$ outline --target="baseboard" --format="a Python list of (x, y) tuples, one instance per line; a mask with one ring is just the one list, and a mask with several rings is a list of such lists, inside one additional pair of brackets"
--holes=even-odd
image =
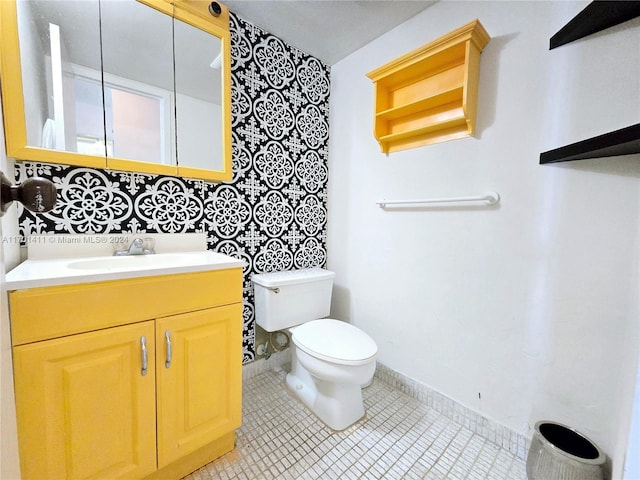
[(461, 425), (491, 442), (507, 450), (521, 460), (525, 460), (529, 449), (530, 439), (493, 420), (487, 418), (426, 385), (402, 374), (378, 362), (376, 370), (375, 377), (396, 389), (422, 402), (447, 418)]

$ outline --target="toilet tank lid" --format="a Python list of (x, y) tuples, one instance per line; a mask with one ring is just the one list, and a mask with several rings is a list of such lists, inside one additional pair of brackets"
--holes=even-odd
[(286, 271), (258, 274), (254, 274), (251, 278), (253, 282), (259, 285), (267, 287), (276, 287), (293, 284), (297, 284), (332, 279), (335, 277), (335, 273), (318, 267)]

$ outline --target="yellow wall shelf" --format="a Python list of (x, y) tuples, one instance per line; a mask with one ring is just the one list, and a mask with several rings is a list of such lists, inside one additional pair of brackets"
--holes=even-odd
[(491, 37), (477, 19), (457, 29), (366, 74), (374, 83), (375, 92), (374, 96), (375, 106), (374, 134), (383, 152), (387, 153), (475, 135), (480, 54)]

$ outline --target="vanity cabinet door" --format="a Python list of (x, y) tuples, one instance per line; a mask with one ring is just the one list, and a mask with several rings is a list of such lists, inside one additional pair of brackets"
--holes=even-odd
[[(156, 470), (154, 321), (140, 323), (117, 327), (14, 347), (14, 360), (16, 400), (22, 479), (98, 479), (140, 478)], [(147, 371), (143, 372), (142, 337), (146, 342)]]
[(239, 427), (241, 422), (242, 305), (237, 303), (230, 305), (162, 318), (156, 321), (158, 418), (158, 467), (162, 468), (173, 461), (206, 445)]

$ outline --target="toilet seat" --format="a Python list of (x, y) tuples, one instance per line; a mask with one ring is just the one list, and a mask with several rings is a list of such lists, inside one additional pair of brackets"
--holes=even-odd
[(298, 348), (319, 359), (338, 364), (347, 365), (361, 365), (371, 362), (377, 354), (377, 345), (366, 333), (354, 326), (342, 321), (328, 318), (307, 322), (291, 329), (292, 340)]

